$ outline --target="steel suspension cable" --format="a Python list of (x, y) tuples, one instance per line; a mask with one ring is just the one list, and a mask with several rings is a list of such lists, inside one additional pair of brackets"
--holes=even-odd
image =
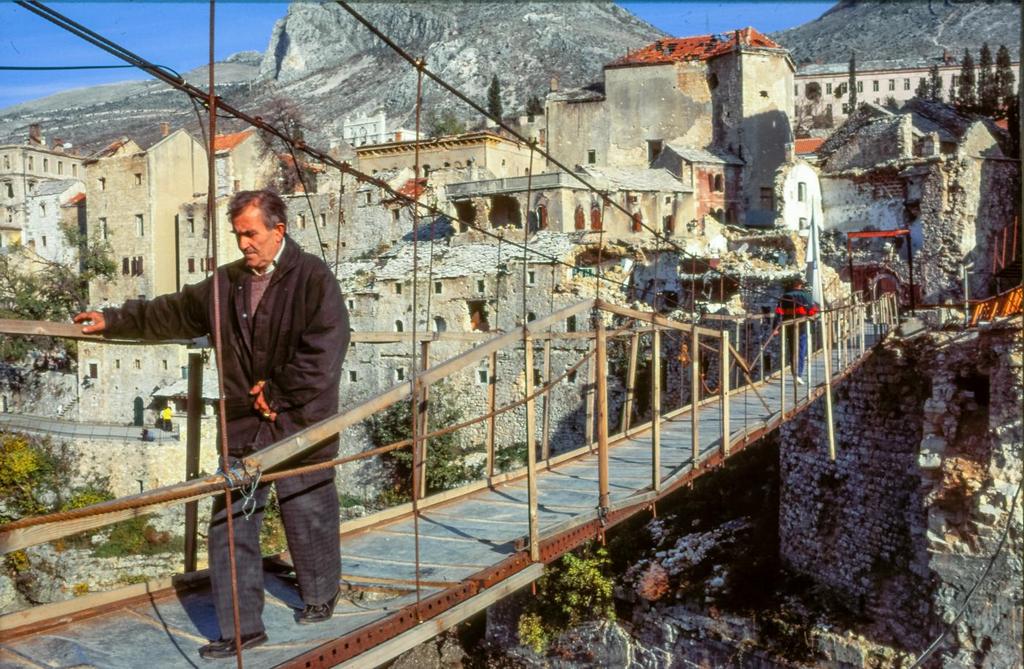
[[(412, 473), (412, 510), (414, 530), (414, 559), (417, 620), (422, 621), (420, 610), (421, 596), (420, 543), (419, 528), (419, 497), (421, 488), (426, 491), (425, 479), (426, 441), (422, 441), (418, 431), (421, 412), (421, 392), (419, 378), (417, 325), (418, 317), (418, 210), (419, 192), (418, 183), (420, 172), (420, 129), (422, 102), (423, 60), (416, 60), (417, 82), (415, 109), (415, 128), (413, 196), (412, 220), (413, 246), (412, 307), (411, 355), (410, 394), (411, 408), (410, 412), (413, 462)], [(426, 420), (423, 429), (427, 431)]]
[[(220, 449), (221, 471), (226, 474), (231, 468), (226, 420), (225, 393), (223, 375), (224, 366), (221, 309), (220, 279), (217, 270), (217, 226), (213, 224), (216, 218), (216, 173), (215, 164), (216, 112), (217, 100), (214, 87), (215, 81), (215, 0), (210, 0), (209, 25), (209, 90), (208, 109), (209, 125), (207, 217), (210, 228), (214, 262), (213, 280), (214, 347), (218, 369), (218, 419), (220, 431)], [(233, 519), (234, 513), (231, 487), (225, 480), (225, 511), (228, 542), (228, 554), (236, 664), (239, 669), (243, 669), (242, 648), (235, 542)]]

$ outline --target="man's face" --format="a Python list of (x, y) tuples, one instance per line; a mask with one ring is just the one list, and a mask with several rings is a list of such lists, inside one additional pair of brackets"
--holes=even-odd
[(269, 230), (264, 222), (264, 217), (257, 205), (250, 205), (244, 209), (232, 221), (232, 226), (239, 249), (243, 254), (246, 266), (261, 273), (268, 268), (278, 252), (285, 234), (285, 226), (279, 223)]

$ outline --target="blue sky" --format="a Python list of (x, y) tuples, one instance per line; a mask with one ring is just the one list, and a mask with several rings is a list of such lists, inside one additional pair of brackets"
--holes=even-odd
[[(87, 27), (150, 60), (182, 72), (205, 63), (208, 51), (207, 34), (208, 5), (203, 2), (126, 1), (97, 3), (61, 2), (52, 4), (55, 9)], [(834, 2), (674, 2), (650, 1), (618, 3), (662, 30), (677, 36), (715, 32), (751, 25), (765, 33), (791, 27), (820, 16)], [(1, 2), (0, 13), (0, 66), (113, 65), (120, 61), (11, 2)], [(216, 57), (221, 58), (241, 50), (265, 50), (274, 22), (285, 14), (288, 2), (231, 2), (223, 0), (217, 3)], [(142, 78), (135, 70), (27, 72), (0, 71), (0, 108), (76, 87)]]

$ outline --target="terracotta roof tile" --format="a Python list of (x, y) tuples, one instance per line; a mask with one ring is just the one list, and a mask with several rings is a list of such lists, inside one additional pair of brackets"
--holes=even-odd
[(749, 27), (725, 33), (662, 39), (630, 53), (625, 56), (610, 63), (606, 67), (618, 67), (636, 65), (659, 64), (692, 60), (706, 60), (733, 51), (736, 47), (738, 37), (744, 46), (768, 48), (782, 48), (780, 45), (753, 28)]
[(815, 153), (825, 140), (824, 138), (803, 138), (795, 140), (795, 152), (798, 154), (806, 154)]
[(254, 131), (250, 129), (235, 133), (224, 135), (218, 135), (215, 137), (214, 144), (215, 151), (231, 150), (250, 136)]

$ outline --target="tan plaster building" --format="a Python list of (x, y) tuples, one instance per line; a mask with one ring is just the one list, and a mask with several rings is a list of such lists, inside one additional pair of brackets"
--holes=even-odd
[(110, 244), (120, 275), (113, 281), (90, 285), (90, 301), (94, 306), (117, 305), (125, 300), (142, 296), (148, 298), (175, 290), (180, 286), (176, 258), (179, 252), (176, 242), (176, 230), (180, 205), (193, 199), (196, 193), (205, 190), (207, 182), (206, 154), (203, 146), (184, 130), (178, 129), (144, 150), (128, 138), (117, 141), (86, 162), (86, 192), (89, 205), (88, 224), (91, 233)]
[[(419, 142), (419, 162), (424, 176), (439, 168), (451, 168), (460, 169), (472, 166), (489, 172), (491, 176), (499, 178), (526, 175), (530, 168), (530, 148), (518, 142), (489, 131), (477, 131), (458, 135), (430, 139)], [(416, 141), (405, 141), (363, 146), (355, 148), (358, 169), (369, 173), (398, 170), (404, 168), (414, 169), (416, 164)], [(533, 158), (533, 173), (543, 172), (544, 159), (536, 153)]]

